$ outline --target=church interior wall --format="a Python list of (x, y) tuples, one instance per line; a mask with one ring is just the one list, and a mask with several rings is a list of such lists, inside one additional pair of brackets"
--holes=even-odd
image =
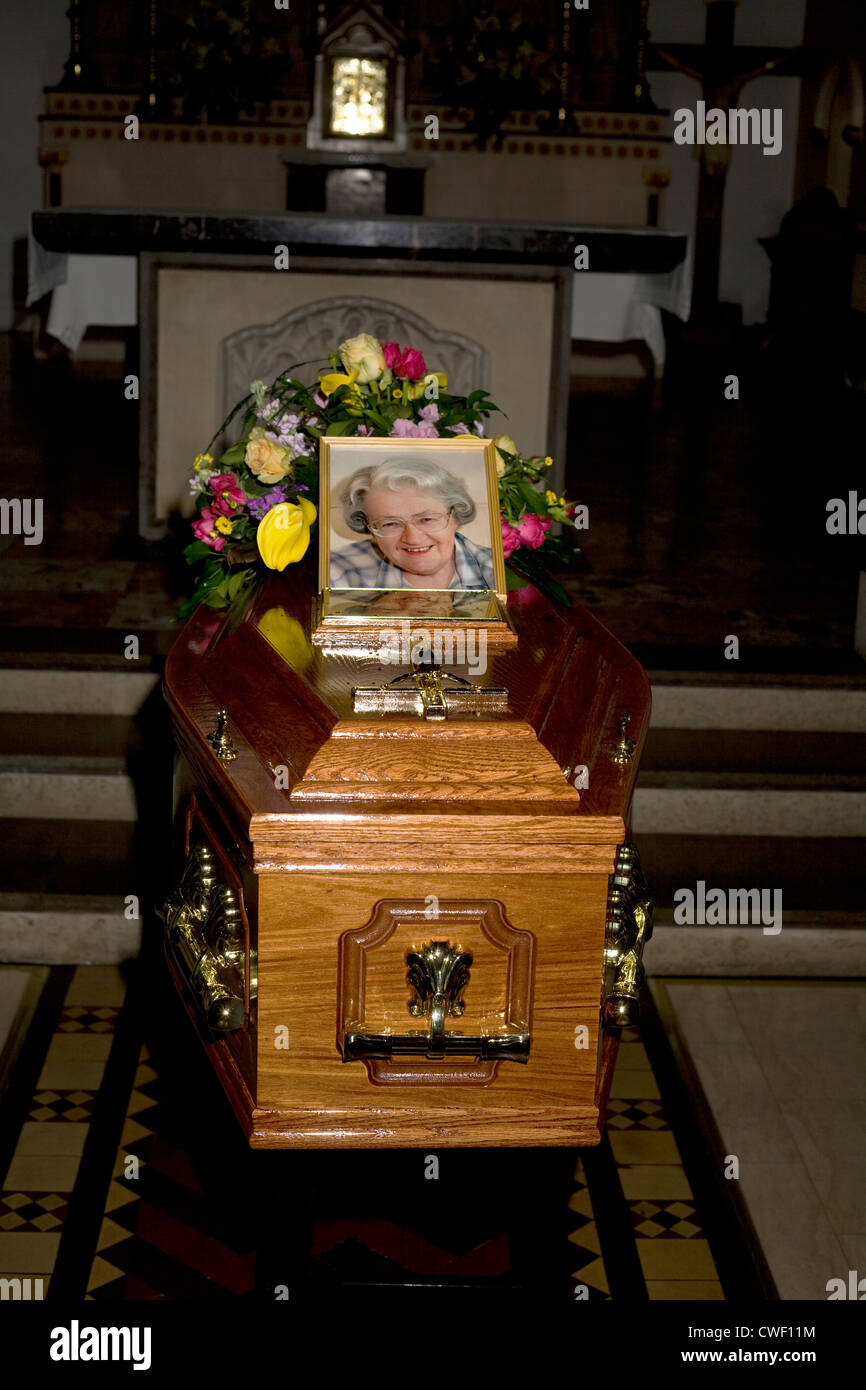
[(4, 63), (4, 77), (0, 87), (0, 122), (3, 132), (0, 167), (3, 195), (0, 204), (0, 332), (10, 329), (14, 318), (13, 269), (13, 250), (16, 240), (26, 237), (32, 209), (41, 205), (41, 173), (36, 157), (37, 119), (44, 105), (43, 87), (58, 80), (68, 52), (68, 25), (65, 0), (5, 0), (0, 9), (0, 52), (15, 56), (15, 61)]

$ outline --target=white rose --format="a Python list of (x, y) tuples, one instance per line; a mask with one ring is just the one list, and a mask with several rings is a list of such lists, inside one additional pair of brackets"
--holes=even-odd
[(359, 384), (366, 384), (380, 377), (385, 368), (385, 362), (382, 347), (378, 340), (370, 334), (360, 334), (343, 342), (338, 349), (344, 368), (347, 373), (357, 368), (359, 374), (357, 380)]

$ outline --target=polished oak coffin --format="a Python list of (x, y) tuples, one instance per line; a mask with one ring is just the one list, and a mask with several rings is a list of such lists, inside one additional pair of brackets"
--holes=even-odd
[[(431, 702), (419, 690), (435, 678), (383, 659), (383, 648), (331, 649), (314, 645), (311, 572), (302, 567), (268, 579), (246, 606), (225, 614), (201, 607), (182, 630), (168, 658), (164, 684), (175, 733), (176, 886), (163, 911), (169, 968), (235, 1111), (253, 1146), (313, 1148), (591, 1145), (599, 1142), (620, 1023), (631, 1021), (651, 912), (629, 841), (630, 802), (649, 715), (649, 686), (642, 668), (583, 607), (559, 608), (529, 587), (510, 593), (507, 612), (518, 646), (489, 652), (486, 671), (450, 663)], [(369, 695), (403, 677), (401, 700)]]

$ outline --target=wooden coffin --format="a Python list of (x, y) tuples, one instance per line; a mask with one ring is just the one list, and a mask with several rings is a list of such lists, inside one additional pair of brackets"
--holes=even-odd
[(628, 836), (630, 802), (649, 714), (649, 684), (640, 666), (584, 608), (560, 609), (528, 587), (508, 596), (516, 647), (491, 653), (484, 675), (453, 667), (477, 689), (436, 720), (416, 693), (397, 707), (352, 692), (414, 682), (411, 667), (312, 645), (311, 580), (301, 572), (269, 579), (242, 612), (227, 616), (200, 608), (179, 635), (168, 659), (164, 686), (176, 733), (176, 887), (163, 910), (169, 966), (250, 1142), (258, 1147), (578, 1146), (598, 1143), (619, 1025), (631, 1020), (651, 910)]

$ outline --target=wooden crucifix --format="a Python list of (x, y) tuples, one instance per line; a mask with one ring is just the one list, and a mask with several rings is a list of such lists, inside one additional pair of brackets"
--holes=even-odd
[[(647, 68), (671, 68), (699, 81), (707, 112), (714, 108), (728, 114), (743, 87), (754, 78), (772, 73), (790, 75), (801, 72), (802, 49), (736, 46), (733, 41), (736, 0), (707, 0), (706, 39), (704, 45), (651, 45)], [(720, 147), (703, 146), (699, 179), (692, 308), (692, 320), (704, 320), (715, 317), (718, 306), (719, 274), (721, 246), (722, 215), (728, 160), (708, 157)]]

